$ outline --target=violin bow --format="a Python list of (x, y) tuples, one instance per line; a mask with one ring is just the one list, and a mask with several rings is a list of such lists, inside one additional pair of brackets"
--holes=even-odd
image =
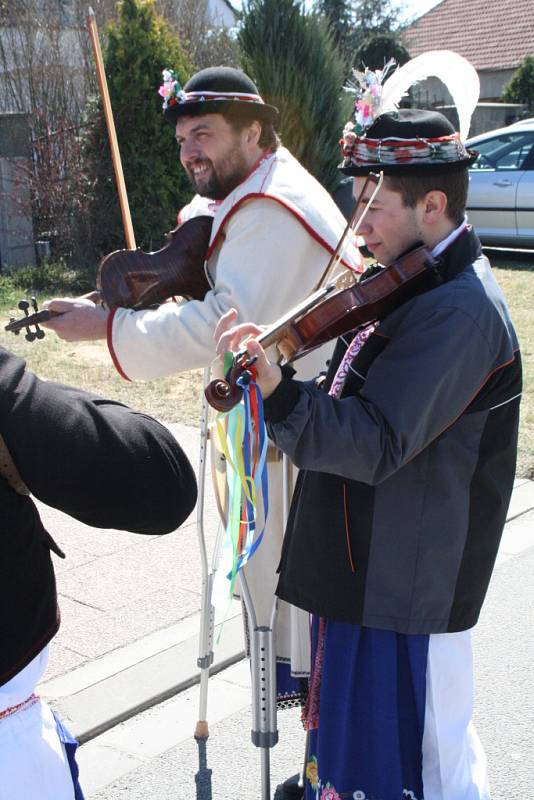
[(113, 115), (106, 78), (94, 10), (89, 6), (86, 22), (93, 49), (96, 71), (102, 99), (116, 182), (118, 193), (127, 248), (135, 251), (136, 245), (124, 178)]
[[(327, 283), (341, 262), (346, 248), (349, 241), (349, 232), (355, 234), (362, 223), (383, 182), (383, 171), (377, 174), (371, 172), (367, 176), (361, 191), (355, 203), (354, 210), (334, 251), (323, 273), (316, 286), (314, 292)], [(375, 187), (368, 201), (358, 217), (359, 210), (364, 196), (367, 190), (369, 183), (374, 183)]]

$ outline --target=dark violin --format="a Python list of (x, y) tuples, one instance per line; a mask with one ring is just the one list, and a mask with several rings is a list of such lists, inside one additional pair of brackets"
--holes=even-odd
[[(332, 283), (320, 289), (257, 337), (264, 348), (277, 343), (283, 343), (284, 363), (291, 363), (324, 344), (365, 323), (383, 319), (405, 302), (428, 286), (429, 275), (436, 281), (441, 281), (437, 268), (438, 262), (422, 244), (402, 255), (396, 262), (367, 278), (344, 288)], [(225, 380), (213, 380), (205, 389), (206, 398), (213, 407), (220, 411), (227, 411), (239, 402), (242, 392), (236, 381), (251, 366), (248, 352), (244, 350), (237, 354)]]
[(157, 252), (147, 253), (141, 250), (118, 250), (104, 257), (99, 266), (96, 278), (97, 289), (107, 307), (118, 307), (141, 309), (160, 304), (170, 297), (179, 296), (189, 299), (202, 300), (210, 287), (204, 268), (204, 260), (208, 248), (213, 218), (209, 216), (198, 216), (187, 221), (167, 234), (167, 244)]
[[(99, 265), (96, 278), (97, 290), (86, 296), (96, 302), (102, 302), (107, 308), (118, 307), (131, 308), (137, 310), (156, 306), (173, 296), (202, 300), (210, 287), (204, 268), (204, 259), (208, 248), (213, 218), (209, 216), (198, 216), (187, 221), (167, 234), (167, 244), (159, 250), (148, 254), (141, 250), (118, 250), (104, 257)], [(17, 334), (23, 329), (27, 330), (26, 338), (30, 341), (43, 338), (45, 332), (38, 327), (40, 322), (44, 322), (63, 313), (46, 310), (38, 311), (36, 301), (32, 298), (33, 315), (28, 313), (29, 303), (23, 300), (18, 307), (26, 313), (20, 320), (11, 319), (4, 329)], [(30, 326), (36, 326), (35, 332), (30, 330)]]

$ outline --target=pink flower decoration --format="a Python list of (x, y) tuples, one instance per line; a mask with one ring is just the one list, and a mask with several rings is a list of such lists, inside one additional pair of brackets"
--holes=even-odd
[(340, 796), (339, 796), (334, 787), (327, 785), (323, 790), (320, 797), (320, 800), (341, 800)]

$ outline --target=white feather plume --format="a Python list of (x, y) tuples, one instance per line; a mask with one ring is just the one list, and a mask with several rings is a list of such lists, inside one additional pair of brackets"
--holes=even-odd
[(479, 77), (473, 66), (466, 59), (451, 51), (445, 50), (434, 50), (415, 57), (398, 69), (384, 82), (380, 106), (380, 113), (395, 111), (402, 98), (413, 85), (429, 77), (436, 77), (445, 84), (454, 101), (458, 114), (460, 138), (463, 142), (468, 136), (472, 114), (479, 99), (480, 88)]

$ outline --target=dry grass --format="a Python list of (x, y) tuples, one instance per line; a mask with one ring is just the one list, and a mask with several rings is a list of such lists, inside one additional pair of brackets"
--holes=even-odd
[[(65, 343), (49, 331), (43, 340), (30, 343), (25, 341), (23, 332), (16, 337), (3, 331), (3, 324), (0, 333), (0, 344), (26, 360), (29, 368), (43, 378), (83, 388), (130, 405), (166, 422), (181, 422), (193, 425), (199, 425), (201, 404), (202, 370), (189, 372), (154, 381), (142, 382), (128, 382), (119, 375), (112, 363), (106, 344), (102, 342)], [(7, 320), (9, 316), (20, 316), (20, 312), (11, 307), (1, 317)]]
[[(202, 370), (194, 371), (155, 381), (140, 383), (129, 383), (120, 377), (113, 366), (104, 342), (70, 344), (63, 342), (50, 332), (41, 342), (27, 343), (22, 333), (17, 337), (4, 332), (2, 326), (0, 330), (0, 344), (26, 359), (30, 369), (47, 379), (78, 386), (123, 402), (140, 409), (166, 422), (180, 422), (198, 426), (201, 406)], [(520, 440), (518, 476), (534, 478), (534, 254), (519, 259), (508, 254), (490, 254), (497, 279), (507, 298), (521, 344), (524, 370), (524, 390), (520, 428)], [(0, 316), (7, 321), (8, 316), (19, 316), (14, 299), (21, 295), (11, 290), (0, 294)]]
[(522, 399), (519, 437), (518, 476), (534, 479), (534, 253), (520, 258), (510, 258), (509, 254), (496, 257), (489, 253), (497, 279), (506, 297), (520, 342), (522, 356), (524, 389)]

